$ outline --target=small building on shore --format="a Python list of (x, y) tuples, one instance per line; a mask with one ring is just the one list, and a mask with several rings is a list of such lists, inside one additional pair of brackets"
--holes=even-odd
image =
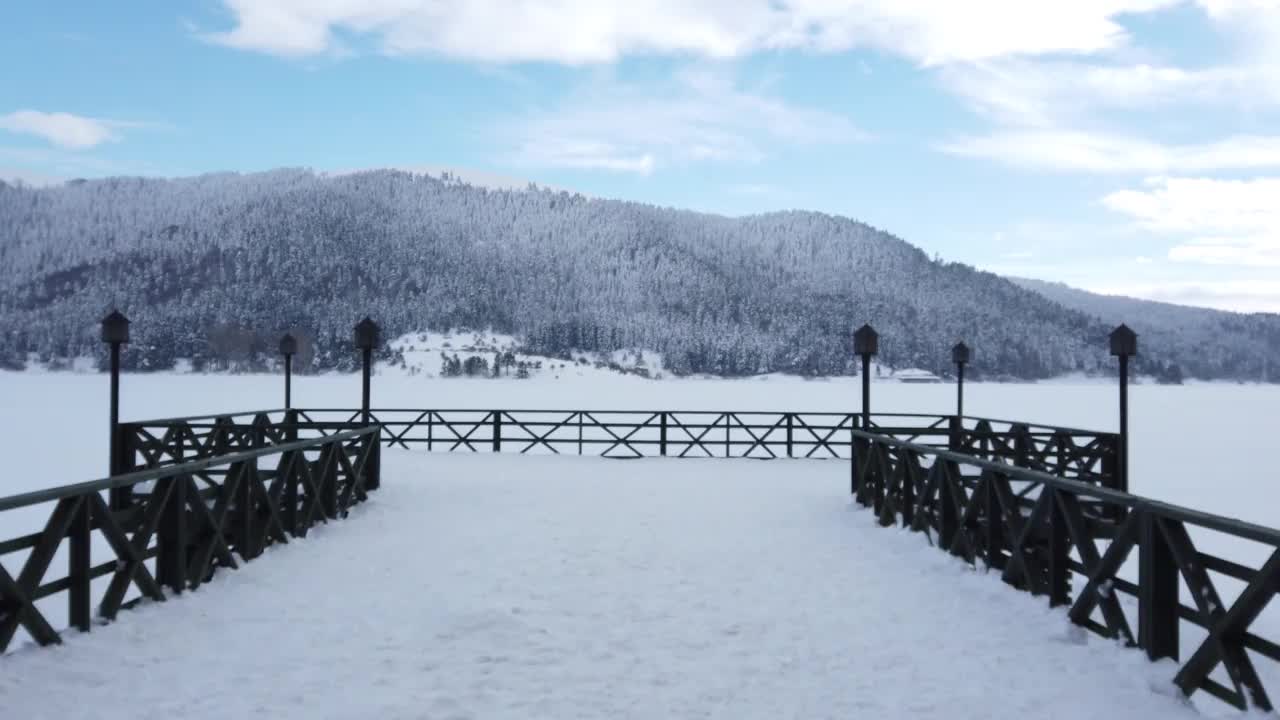
[(944, 382), (942, 378), (926, 370), (915, 368), (907, 368), (893, 371), (891, 378), (903, 383), (939, 383)]

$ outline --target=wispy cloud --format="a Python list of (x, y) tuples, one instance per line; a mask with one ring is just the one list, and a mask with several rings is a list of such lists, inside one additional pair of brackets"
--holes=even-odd
[(1198, 144), (1163, 144), (1142, 138), (1118, 134), (1062, 130), (1012, 129), (996, 131), (985, 135), (963, 137), (937, 144), (939, 149), (950, 154), (991, 159), (1013, 166), (1036, 169), (1106, 173), (1143, 173), (1154, 174), (1271, 168), (1280, 167), (1280, 136), (1235, 136)]
[(728, 72), (693, 70), (679, 73), (673, 80), (653, 85), (637, 85), (608, 80), (587, 85), (551, 110), (533, 112), (500, 129), (500, 134), (514, 144), (513, 160), (521, 165), (605, 170), (648, 174), (661, 167), (700, 161), (755, 163), (781, 147), (854, 142), (868, 137), (843, 116), (795, 105), (757, 90), (741, 87)]
[(1270, 280), (1243, 279), (1239, 280), (1175, 281), (1151, 283), (1083, 284), (1082, 289), (1109, 295), (1121, 295), (1165, 302), (1240, 312), (1280, 312), (1280, 282)]
[(1225, 111), (1262, 120), (1280, 114), (1280, 14), (1273, 0), (1198, 0), (1210, 21), (1202, 30), (1224, 34), (1234, 51), (1216, 58), (1218, 63), (1187, 68), (1156, 62), (1132, 62), (1133, 57), (1149, 58), (1154, 54), (1138, 47), (1072, 58), (1019, 56), (952, 64), (938, 70), (939, 84), (993, 124), (991, 130), (941, 142), (936, 147), (948, 153), (993, 160), (1018, 167), (1079, 172), (1166, 173), (1268, 168), (1280, 165), (1280, 134), (1232, 134), (1211, 130), (1231, 123), (1204, 123), (1203, 117), (1224, 118)]
[(601, 2), (597, 0), (328, 0), (322, 4), (306, 0), (222, 0), (235, 21), (230, 29), (206, 33), (206, 40), (231, 47), (293, 57), (340, 51), (342, 35), (371, 38), (385, 52), (426, 54), (492, 62), (546, 61), (569, 64), (608, 63), (627, 55), (675, 54), (717, 58), (738, 57), (762, 50), (793, 49), (838, 52), (860, 47), (888, 51), (927, 65), (1027, 54), (1096, 52), (1125, 44), (1129, 35), (1116, 18), (1128, 12), (1144, 12), (1174, 4), (1177, 0), (1100, 0), (1066, 3), (1031, 3), (1024, 0), (976, 0), (966, 3), (902, 2), (898, 0), (810, 0), (782, 2), (775, 0), (633, 0), (629, 2)]
[(1013, 58), (1000, 61), (954, 64), (938, 72), (942, 86), (1000, 125), (1031, 127), (1056, 127), (1087, 124), (1103, 111), (1145, 111), (1192, 104), (1256, 108), (1280, 106), (1280, 68), (1261, 62), (1192, 69), (1142, 63), (1127, 65), (1111, 63)]
[(24, 109), (0, 116), (0, 129), (15, 133), (38, 136), (57, 146), (70, 149), (85, 149), (118, 139), (116, 129), (128, 124), (75, 115), (63, 112), (44, 112)]
[(1228, 180), (1208, 178), (1151, 178), (1145, 188), (1118, 191), (1103, 197), (1103, 204), (1110, 209), (1128, 216), (1145, 229), (1169, 237), (1174, 244), (1168, 252), (1168, 259), (1178, 262), (1255, 267), (1280, 267), (1280, 188), (1280, 176), (1245, 180)]

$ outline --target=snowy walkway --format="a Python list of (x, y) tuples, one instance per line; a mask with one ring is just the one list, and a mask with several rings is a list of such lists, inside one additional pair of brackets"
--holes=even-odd
[(0, 716), (7, 718), (388, 718), (947, 718), (1196, 718), (1171, 691), (1172, 664), (1153, 666), (1140, 654), (1070, 630), (1063, 614), (927, 546), (923, 536), (875, 527), (872, 514), (848, 503), (845, 463), (665, 460), (619, 461), (574, 458), (387, 453), (383, 489), (347, 521), (331, 525), (175, 601), (121, 614), (119, 622), (53, 648), (28, 648), (0, 659)]

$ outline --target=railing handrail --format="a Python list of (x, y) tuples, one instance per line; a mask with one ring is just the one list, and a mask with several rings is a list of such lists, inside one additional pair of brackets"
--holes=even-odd
[[(576, 409), (536, 408), (496, 408), (499, 412), (522, 413), (586, 413), (650, 415), (659, 413), (676, 414), (726, 414), (813, 415), (846, 417), (852, 415), (860, 415), (859, 411), (752, 410), (716, 410), (694, 409), (687, 410), (657, 409), (600, 409), (580, 408)], [(375, 407), (370, 409), (370, 413), (387, 412), (464, 412), (491, 413), (496, 409), (492, 407), (449, 408), (381, 408)], [(945, 414), (917, 413), (889, 413), (873, 412), (871, 416), (892, 417), (916, 417), (937, 419), (949, 416)], [(323, 408), (299, 407), (293, 409), (299, 412), (341, 412), (360, 413), (360, 409), (346, 408)]]
[(1119, 434), (1111, 431), (1100, 431), (1041, 423), (1011, 420), (971, 415), (958, 416), (963, 420), (970, 420), (1009, 424), (1010, 425), (1021, 425), (1031, 428), (1040, 428), (1058, 431), (1063, 431), (1069, 434), (1077, 434), (1103, 436), (1113, 436)]
[[(859, 411), (751, 410), (702, 410), (599, 409), (501, 408), (497, 410), (506, 413), (530, 413), (549, 414), (572, 413), (623, 415), (650, 415), (658, 413), (689, 415), (795, 415), (829, 417), (859, 416)], [(945, 413), (916, 413), (872, 412), (871, 417), (925, 418), (935, 420), (957, 416), (962, 420), (982, 421), (1026, 426), (1030, 429), (1047, 430), (1051, 432), (1064, 432), (1071, 435), (1114, 436), (1116, 432), (973, 415), (957, 415)], [(300, 407), (255, 410), (166, 418), (128, 421), (122, 424), (147, 427), (210, 419), (231, 418), (283, 412), (341, 412), (357, 414), (359, 409), (345, 407)], [(371, 413), (410, 413), (417, 412), (458, 413), (463, 412), (486, 413), (494, 412), (494, 408), (444, 408), (385, 407), (369, 409)]]
[(21, 493), (0, 498), (0, 512), (116, 488), (133, 485), (172, 476), (192, 473), (213, 467), (241, 462), (265, 456), (307, 449), (320, 445), (346, 441), (377, 431), (376, 426), (358, 428), (327, 436), (312, 438), (250, 450), (212, 456), (187, 462), (136, 471), (104, 478)]
[[(592, 413), (618, 415), (650, 415), (659, 413), (689, 415), (793, 415), (839, 417), (860, 416), (860, 411), (756, 410), (729, 410), (693, 409), (683, 410), (634, 408), (628, 409), (590, 409), (528, 408), (497, 408), (502, 413)], [(951, 413), (911, 413), (874, 411), (870, 413), (872, 418), (881, 417), (917, 418), (935, 420), (956, 417), (967, 420), (994, 422), (1064, 432), (1075, 435), (1109, 436), (1117, 433), (1043, 423), (1010, 420), (972, 415), (957, 416)], [(399, 407), (370, 408), (370, 413), (418, 413), (422, 412), (455, 413), (463, 412), (490, 413), (496, 411), (493, 407), (446, 408)], [(359, 413), (359, 409), (336, 407), (299, 407), (293, 409), (298, 412), (336, 412)], [(237, 413), (242, 415), (251, 413)]]
[[(622, 415), (650, 415), (659, 413), (689, 415), (796, 415), (826, 417), (847, 417), (860, 415), (857, 411), (754, 410), (705, 410), (595, 409), (499, 408), (502, 413), (523, 413), (556, 414), (570, 413)], [(1115, 436), (1115, 432), (973, 415), (957, 415), (945, 413), (918, 413), (872, 412), (871, 417), (921, 418), (934, 420), (957, 417), (963, 420), (981, 421), (1025, 426), (1033, 430), (1046, 430), (1053, 433), (1064, 432), (1070, 435), (1103, 436)], [(211, 419), (232, 418), (292, 411), (297, 412), (340, 412), (358, 414), (360, 409), (339, 407), (299, 407), (243, 411), (168, 418), (129, 421), (123, 424), (147, 427)], [(495, 412), (493, 408), (455, 408), (385, 407), (369, 409), (371, 413), (413, 413), (417, 412), (456, 413), (466, 412), (483, 413)]]
[(241, 411), (179, 417), (122, 421), (122, 425), (149, 426), (175, 424), (197, 420), (250, 416), (262, 414), (269, 414), (289, 411), (289, 408), (276, 408), (274, 409)]

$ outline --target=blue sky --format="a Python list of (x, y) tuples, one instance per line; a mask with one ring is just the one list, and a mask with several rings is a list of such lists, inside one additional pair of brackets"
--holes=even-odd
[(589, 194), (731, 214), (799, 208), (851, 216), (892, 232), (936, 255), (999, 272), (1056, 280), (1094, 290), (1247, 311), (1280, 309), (1280, 0), (1093, 0), (1076, 2), (873, 0), (370, 0), (159, 0), (124, 3), (10, 3), (0, 16), (0, 176), (34, 183), (118, 174), (163, 176), (301, 166), (330, 171), (387, 166), (462, 170), (465, 177), (527, 180)]

